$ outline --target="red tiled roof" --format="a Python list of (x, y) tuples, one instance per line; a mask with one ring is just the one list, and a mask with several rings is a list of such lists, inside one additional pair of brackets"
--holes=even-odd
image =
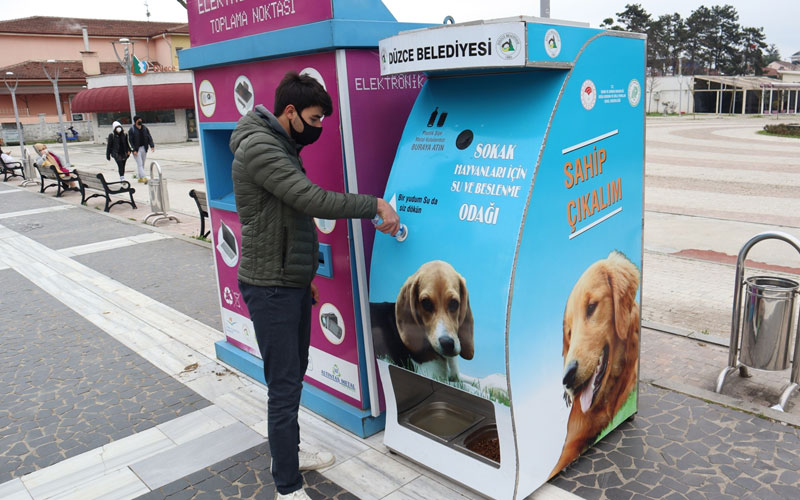
[[(12, 71), (20, 80), (33, 79), (47, 79), (42, 67), (42, 61), (26, 61), (24, 62), (0, 68), (0, 74), (4, 75), (8, 71)], [(45, 63), (51, 76), (55, 76), (56, 66), (59, 70), (59, 80), (84, 80), (87, 76), (83, 70), (83, 66), (81, 61), (57, 61), (57, 63)], [(119, 64), (115, 62), (100, 62), (100, 66), (101, 74), (116, 74), (125, 72), (124, 68)]]
[(77, 18), (34, 16), (25, 18), (0, 21), (0, 33), (39, 34), (82, 35), (82, 26), (87, 26), (89, 36), (132, 37), (149, 37), (167, 33), (189, 34), (188, 23), (176, 23), (120, 20), (108, 20)]

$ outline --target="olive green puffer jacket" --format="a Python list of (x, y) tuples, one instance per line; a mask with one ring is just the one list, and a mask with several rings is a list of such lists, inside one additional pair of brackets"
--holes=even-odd
[(245, 283), (260, 286), (280, 286), (300, 288), (308, 286), (314, 277), (319, 263), (317, 235), (313, 217), (326, 219), (349, 218), (373, 218), (377, 212), (377, 199), (372, 195), (347, 194), (327, 191), (314, 184), (306, 175), (296, 145), (273, 115), (261, 105), (240, 119), (231, 136), (229, 145), (234, 157), (232, 167), (233, 187), (238, 214), (242, 227), (242, 246), (237, 279)]

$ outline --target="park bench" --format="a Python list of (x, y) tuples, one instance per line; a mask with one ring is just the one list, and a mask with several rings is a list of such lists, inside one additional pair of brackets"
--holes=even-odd
[[(67, 174), (59, 173), (54, 165), (43, 166), (35, 165), (35, 166), (41, 177), (41, 186), (40, 193), (44, 193), (46, 189), (53, 186), (57, 186), (57, 192), (56, 197), (60, 197), (65, 191), (73, 191), (80, 192), (80, 187), (76, 185), (71, 186), (70, 183), (74, 183), (78, 181), (78, 176), (74, 173)], [(46, 181), (51, 181), (51, 183), (47, 185)]]
[(207, 238), (211, 231), (205, 231), (205, 219), (209, 217), (207, 197), (205, 192), (193, 189), (189, 191), (189, 196), (195, 200), (200, 216), (201, 221), (200, 234), (199, 232), (200, 237)]
[[(130, 204), (135, 209), (137, 208), (133, 197), (135, 189), (131, 187), (129, 181), (120, 181), (110, 182), (106, 181), (102, 173), (98, 173), (93, 176), (90, 174), (81, 174), (76, 169), (74, 173), (78, 176), (79, 187), (82, 197), (81, 203), (84, 204), (90, 199), (94, 197), (104, 197), (105, 201), (104, 211), (109, 212), (111, 207), (117, 204), (124, 203)], [(130, 201), (123, 199), (111, 202), (111, 194), (128, 194), (130, 197)], [(87, 189), (100, 191), (103, 193), (95, 193), (87, 196)]]
[(22, 163), (18, 161), (12, 162), (5, 162), (0, 156), (0, 171), (2, 171), (3, 177), (3, 181), (6, 182), (9, 177), (21, 177), (25, 180), (25, 176), (24, 169)]

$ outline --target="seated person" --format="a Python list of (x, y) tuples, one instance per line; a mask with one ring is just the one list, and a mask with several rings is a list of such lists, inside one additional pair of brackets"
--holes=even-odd
[[(53, 165), (59, 173), (59, 175), (62, 179), (73, 173), (63, 165), (59, 157), (55, 154), (48, 151), (46, 145), (37, 142), (34, 147), (39, 156), (34, 163), (38, 166), (45, 167)], [(69, 187), (75, 187), (74, 181), (69, 183)]]
[(20, 163), (9, 154), (0, 149), (0, 157), (5, 164), (8, 165), (12, 163)]

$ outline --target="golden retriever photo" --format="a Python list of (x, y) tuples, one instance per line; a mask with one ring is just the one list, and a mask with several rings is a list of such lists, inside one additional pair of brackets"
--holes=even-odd
[(563, 383), (567, 404), (571, 406), (568, 420), (566, 440), (560, 457), (550, 476), (554, 476), (590, 446), (623, 405), (637, 383), (640, 327), (639, 307), (635, 300), (640, 280), (639, 269), (623, 254), (614, 250), (607, 258), (593, 263), (576, 282), (567, 300), (563, 321)]
[(459, 381), (458, 356), (470, 360), (474, 355), (473, 332), (473, 318), (465, 279), (449, 263), (439, 260), (434, 260), (424, 264), (406, 280), (399, 292), (395, 303), (370, 303), (376, 355), (393, 363), (439, 380)]

